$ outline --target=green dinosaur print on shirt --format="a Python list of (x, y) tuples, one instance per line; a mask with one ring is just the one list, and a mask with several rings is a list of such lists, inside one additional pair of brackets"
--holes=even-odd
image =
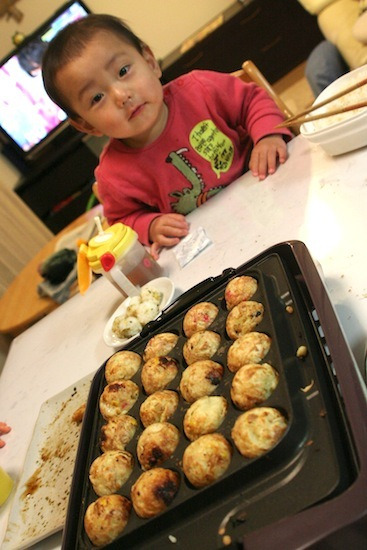
[(184, 148), (175, 152), (171, 152), (165, 161), (171, 163), (175, 168), (181, 172), (191, 185), (191, 187), (185, 187), (180, 191), (172, 191), (169, 195), (177, 200), (171, 204), (173, 211), (186, 215), (202, 204), (208, 199), (220, 191), (224, 186), (217, 186), (204, 193), (204, 184), (200, 175), (184, 156), (182, 153), (189, 150)]

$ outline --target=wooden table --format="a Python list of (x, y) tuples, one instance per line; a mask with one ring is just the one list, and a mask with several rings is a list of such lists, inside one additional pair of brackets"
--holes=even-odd
[(43, 280), (38, 271), (38, 266), (49, 256), (54, 252), (56, 245), (60, 238), (79, 226), (91, 220), (97, 215), (102, 213), (102, 205), (97, 205), (92, 209), (84, 213), (72, 222), (49, 241), (33, 258), (22, 270), (11, 283), (3, 295), (0, 300), (0, 334), (7, 334), (12, 336), (16, 336), (59, 306), (59, 304), (49, 297), (40, 297), (37, 290), (38, 284)]

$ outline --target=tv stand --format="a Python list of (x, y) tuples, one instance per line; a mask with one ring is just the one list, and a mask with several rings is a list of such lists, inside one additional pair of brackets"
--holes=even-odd
[(63, 133), (62, 143), (59, 142), (59, 148), (55, 147), (53, 152), (48, 149), (48, 158), (43, 159), (39, 158), (33, 168), (29, 168), (22, 178), (19, 184), (14, 190), (52, 232), (57, 233), (77, 217), (85, 211), (89, 199), (92, 193), (91, 186), (94, 180), (94, 170), (98, 163), (98, 156), (88, 145), (88, 138), (81, 139), (81, 134), (77, 133), (67, 139)]

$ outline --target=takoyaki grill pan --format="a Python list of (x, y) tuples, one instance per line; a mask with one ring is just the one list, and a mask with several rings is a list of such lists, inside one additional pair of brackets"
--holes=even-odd
[[(184, 294), (155, 321), (146, 326), (141, 335), (124, 348), (142, 354), (149, 339), (160, 332), (174, 332), (179, 335), (178, 343), (170, 355), (179, 361), (181, 371), (187, 367), (181, 352), (185, 338), (182, 327), (184, 315), (194, 304), (203, 301), (215, 303), (221, 312), (210, 328), (222, 335), (222, 345), (213, 360), (225, 366), (225, 375), (215, 394), (225, 396), (230, 404), (226, 419), (218, 430), (233, 444), (233, 455), (230, 467), (221, 478), (206, 488), (195, 489), (186, 480), (181, 467), (182, 453), (189, 443), (182, 430), (182, 419), (189, 406), (182, 398), (175, 414), (169, 421), (181, 429), (181, 441), (173, 456), (161, 466), (181, 472), (181, 486), (177, 495), (165, 512), (152, 519), (140, 519), (133, 510), (125, 531), (107, 547), (133, 550), (172, 549), (213, 550), (221, 548), (271, 549), (306, 548), (336, 538), (341, 545), (354, 540), (362, 524), (366, 529), (367, 497), (367, 437), (366, 433), (367, 403), (365, 388), (339, 326), (321, 279), (305, 245), (295, 241), (274, 246), (237, 269), (227, 269), (219, 276), (207, 279)], [(265, 308), (264, 318), (255, 330), (269, 334), (272, 340), (270, 351), (264, 360), (277, 369), (280, 375), (278, 387), (263, 405), (278, 408), (288, 418), (288, 428), (280, 442), (266, 454), (256, 459), (245, 459), (238, 452), (231, 438), (231, 428), (236, 418), (242, 413), (231, 404), (230, 387), (233, 376), (226, 366), (227, 351), (232, 342), (226, 334), (225, 323), (227, 312), (224, 300), (224, 290), (230, 278), (244, 274), (256, 277), (259, 289), (252, 299), (262, 303)], [(89, 465), (101, 453), (99, 445), (100, 429), (104, 422), (99, 411), (99, 398), (106, 384), (103, 364), (93, 380), (82, 428), (72, 485), (63, 542), (64, 550), (93, 548), (84, 530), (83, 521), (87, 506), (97, 498), (88, 479)], [(131, 486), (142, 473), (136, 455), (136, 442), (143, 429), (142, 423), (126, 449), (134, 455), (136, 464), (133, 474), (119, 492), (129, 498)], [(132, 379), (141, 388), (139, 400), (129, 412), (139, 421), (139, 408), (145, 397), (138, 372)], [(307, 346), (307, 357), (296, 357), (299, 346)], [(178, 376), (166, 389), (178, 390)]]

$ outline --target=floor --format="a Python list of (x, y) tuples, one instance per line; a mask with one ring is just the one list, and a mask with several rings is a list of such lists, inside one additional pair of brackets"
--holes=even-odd
[(304, 75), (305, 63), (302, 63), (281, 79), (275, 83), (273, 85), (274, 90), (279, 94), (281, 98), (290, 110), (295, 114), (303, 110), (312, 104), (314, 100), (313, 94)]

